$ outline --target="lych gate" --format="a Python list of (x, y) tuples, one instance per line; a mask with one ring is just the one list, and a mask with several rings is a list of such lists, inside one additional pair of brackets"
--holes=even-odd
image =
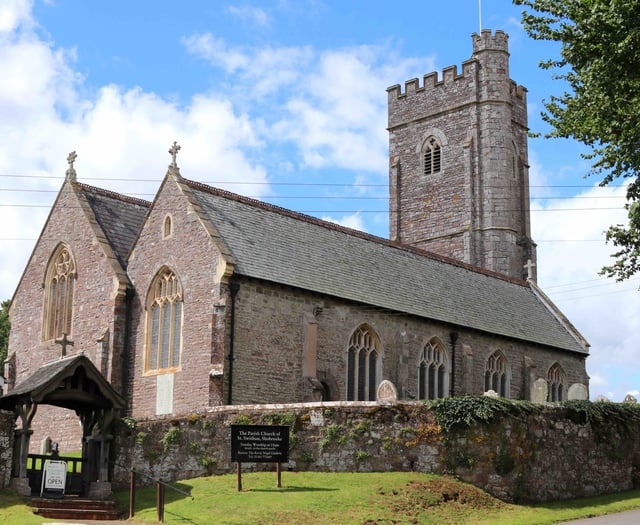
[(78, 477), (80, 482), (76, 488), (80, 494), (104, 498), (110, 493), (109, 462), (112, 437), (111, 430), (118, 411), (125, 407), (125, 401), (114, 389), (88, 358), (83, 355), (75, 355), (52, 363), (42, 367), (0, 399), (0, 408), (14, 411), (20, 420), (22, 426), (15, 431), (12, 478), (12, 484), (21, 494), (26, 495), (39, 491), (38, 476), (42, 474), (35, 467), (35, 458), (29, 458), (30, 438), (33, 433), (31, 425), (39, 405), (48, 404), (76, 411), (82, 425), (82, 467)]

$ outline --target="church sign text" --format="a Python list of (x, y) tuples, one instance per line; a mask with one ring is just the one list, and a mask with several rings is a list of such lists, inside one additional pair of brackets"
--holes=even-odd
[(253, 425), (231, 425), (231, 457), (233, 462), (267, 462), (282, 463), (288, 461), (289, 439), (289, 426)]

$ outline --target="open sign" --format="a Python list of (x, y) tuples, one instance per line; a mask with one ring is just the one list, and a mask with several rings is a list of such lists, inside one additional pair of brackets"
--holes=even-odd
[(66, 461), (51, 460), (47, 460), (44, 465), (41, 492), (41, 497), (59, 498), (63, 497), (66, 485), (67, 465)]

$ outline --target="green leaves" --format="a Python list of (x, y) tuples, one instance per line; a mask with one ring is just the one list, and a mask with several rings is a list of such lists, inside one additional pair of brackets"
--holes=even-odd
[(476, 422), (489, 423), (505, 415), (521, 417), (542, 408), (525, 401), (513, 401), (502, 398), (494, 398), (487, 396), (461, 396), (463, 397), (442, 398), (426, 402), (426, 406), (435, 411), (436, 421), (445, 433), (453, 430), (467, 428), (473, 426)]
[(561, 44), (560, 58), (541, 62), (541, 68), (557, 71), (555, 77), (565, 82), (569, 89), (560, 95), (552, 95), (546, 103), (542, 118), (553, 127), (548, 137), (572, 138), (581, 142), (592, 150), (583, 156), (593, 162), (588, 175), (598, 175), (603, 186), (618, 178), (634, 179), (627, 193), (629, 216), (629, 226), (612, 226), (606, 238), (621, 249), (611, 256), (617, 259), (613, 265), (603, 268), (603, 274), (623, 280), (638, 272), (639, 222), (632, 212), (640, 191), (637, 180), (640, 170), (640, 0), (514, 0), (514, 4), (527, 8), (522, 15), (523, 26), (532, 39), (556, 41)]

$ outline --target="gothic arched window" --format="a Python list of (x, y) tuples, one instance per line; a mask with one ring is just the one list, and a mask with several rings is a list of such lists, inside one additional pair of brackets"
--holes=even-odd
[(491, 355), (487, 361), (485, 368), (484, 388), (485, 392), (491, 390), (495, 391), (499, 396), (507, 398), (509, 397), (510, 385), (509, 371), (507, 361), (503, 353), (498, 350)]
[(362, 325), (355, 330), (349, 341), (347, 359), (347, 400), (375, 401), (379, 379), (379, 370), (381, 346), (378, 336), (372, 328), (367, 325)]
[(420, 357), (418, 374), (419, 382), (419, 399), (434, 399), (448, 396), (449, 382), (449, 373), (450, 367), (448, 362), (448, 358), (443, 345), (438, 339), (434, 338), (425, 345)]
[(432, 175), (441, 171), (441, 161), (442, 151), (441, 146), (435, 136), (429, 136), (423, 145), (422, 152), (423, 174), (426, 175)]
[(562, 368), (558, 363), (556, 363), (550, 367), (548, 374), (548, 384), (549, 388), (548, 393), (548, 401), (554, 402), (566, 400), (566, 377)]
[(69, 247), (65, 245), (59, 245), (49, 263), (45, 277), (45, 304), (43, 334), (43, 340), (52, 340), (63, 337), (64, 334), (71, 335), (74, 285), (76, 277), (76, 268), (74, 259)]
[(183, 299), (181, 285), (175, 273), (168, 268), (164, 268), (156, 276), (150, 288), (147, 301), (147, 321), (145, 367), (145, 372), (161, 371), (177, 369), (180, 364), (180, 353), (182, 337), (182, 316)]

